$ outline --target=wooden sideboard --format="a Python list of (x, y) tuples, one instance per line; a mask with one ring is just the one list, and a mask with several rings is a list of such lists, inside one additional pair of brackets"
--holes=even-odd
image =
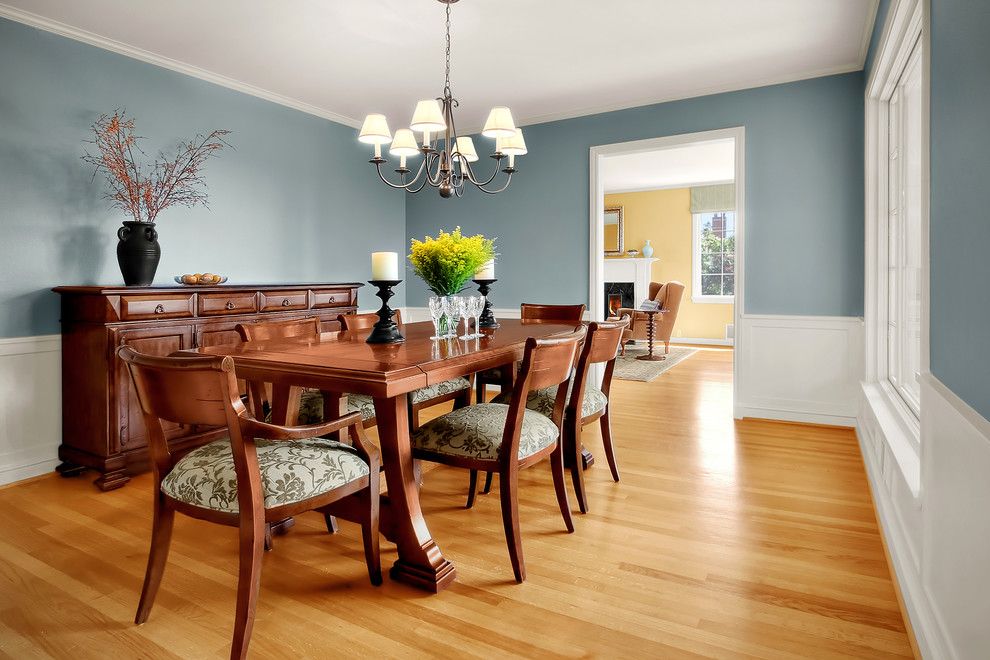
[[(140, 408), (128, 372), (115, 353), (118, 347), (127, 344), (144, 353), (163, 356), (183, 349), (241, 342), (235, 328), (238, 323), (319, 316), (324, 331), (339, 330), (338, 315), (357, 310), (357, 283), (178, 287), (126, 287), (64, 286), (53, 289), (61, 296), (62, 347), (62, 442), (59, 448), (59, 473), (69, 476), (90, 467), (101, 473), (94, 483), (104, 491), (118, 488), (129, 482), (130, 475), (149, 469), (146, 433)], [(171, 448), (181, 452), (221, 436), (225, 431), (201, 427), (173, 425), (168, 431)]]

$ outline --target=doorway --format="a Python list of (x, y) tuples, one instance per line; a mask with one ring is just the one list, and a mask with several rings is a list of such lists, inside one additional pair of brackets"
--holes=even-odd
[[(590, 151), (590, 195), (589, 308), (592, 320), (602, 319), (621, 296), (627, 303), (631, 294), (637, 307), (648, 295), (648, 282), (675, 280), (684, 282), (681, 310), (690, 316), (677, 330), (682, 311), (678, 312), (671, 338), (672, 343), (733, 345), (733, 411), (739, 417), (737, 387), (740, 344), (746, 339), (739, 332), (744, 305), (745, 128), (738, 127), (592, 147)], [(647, 236), (641, 226), (645, 215), (667, 223), (670, 231), (655, 223)]]

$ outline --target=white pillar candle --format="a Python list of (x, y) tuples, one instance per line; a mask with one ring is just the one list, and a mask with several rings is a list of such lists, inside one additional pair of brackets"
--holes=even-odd
[(399, 280), (398, 273), (398, 254), (395, 252), (372, 252), (372, 280), (387, 281), (392, 281)]
[(481, 280), (490, 279), (495, 279), (495, 262), (493, 258), (483, 264), (475, 273), (475, 279)]

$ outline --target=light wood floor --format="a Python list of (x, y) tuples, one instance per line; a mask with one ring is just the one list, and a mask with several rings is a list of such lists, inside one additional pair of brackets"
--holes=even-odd
[[(576, 534), (564, 534), (546, 466), (523, 471), (521, 515), (528, 582), (515, 585), (504, 543), (496, 495), (481, 496), (473, 511), (462, 510), (467, 474), (443, 467), (426, 474), (423, 497), (427, 520), (444, 553), (458, 566), (458, 582), (438, 597), (388, 581), (377, 590), (368, 584), (357, 527), (344, 522), (338, 536), (327, 535), (317, 514), (306, 514), (265, 558), (262, 590), (251, 650), (255, 657), (411, 656), (788, 657), (904, 657), (912, 654), (885, 558), (854, 434), (848, 430), (731, 419), (731, 351), (700, 351), (653, 383), (615, 382), (613, 423), (623, 481), (613, 484), (603, 460), (588, 472), (592, 513), (576, 518)], [(168, 569), (149, 623), (137, 628), (132, 622), (145, 563), (150, 523), (150, 480), (144, 475), (117, 492), (99, 493), (87, 477), (67, 480), (52, 476), (0, 490), (0, 657), (31, 658), (225, 657), (232, 627), (236, 568), (236, 530), (178, 517)], [(600, 451), (600, 437), (595, 429), (586, 434), (588, 447)], [(384, 542), (385, 566), (395, 559), (394, 547)]]

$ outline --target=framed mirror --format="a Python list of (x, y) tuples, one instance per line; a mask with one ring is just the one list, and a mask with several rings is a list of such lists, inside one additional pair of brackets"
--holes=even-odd
[(609, 207), (604, 209), (604, 256), (620, 256), (624, 255), (624, 237), (623, 214), (623, 207)]

